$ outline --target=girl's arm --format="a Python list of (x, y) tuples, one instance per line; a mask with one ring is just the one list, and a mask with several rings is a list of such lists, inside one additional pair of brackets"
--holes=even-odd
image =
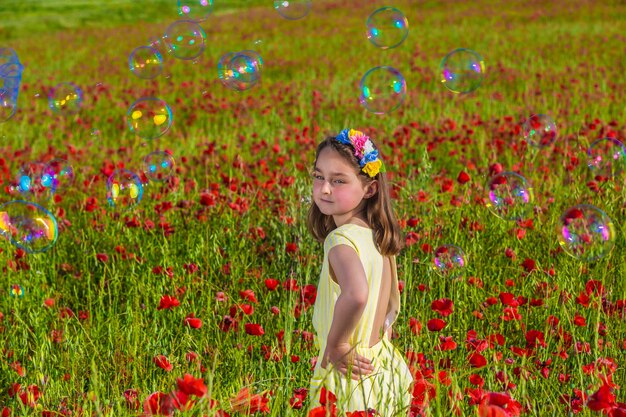
[(326, 351), (323, 357), (322, 367), (324, 367), (327, 360), (331, 361), (337, 370), (346, 375), (350, 366), (352, 366), (351, 375), (352, 379), (358, 379), (359, 375), (365, 375), (373, 370), (370, 360), (354, 352), (354, 348), (349, 343), (349, 339), (361, 317), (367, 303), (369, 291), (365, 272), (359, 257), (353, 249), (346, 245), (337, 245), (330, 250), (328, 256), (329, 262), (341, 291), (334, 308), (333, 318), (327, 340)]
[(331, 327), (327, 339), (327, 344), (332, 346), (342, 343), (347, 343), (361, 317), (366, 305), (369, 291), (366, 276), (360, 259), (355, 251), (347, 245), (339, 245), (334, 247), (329, 251), (328, 258), (341, 292), (336, 302)]

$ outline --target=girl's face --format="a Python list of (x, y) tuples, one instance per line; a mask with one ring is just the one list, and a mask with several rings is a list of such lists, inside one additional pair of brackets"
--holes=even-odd
[(340, 226), (356, 216), (365, 217), (361, 212), (365, 203), (364, 199), (373, 196), (376, 191), (376, 181), (366, 185), (361, 180), (355, 170), (337, 151), (330, 147), (326, 147), (319, 153), (313, 172), (313, 200), (323, 214), (333, 216), (336, 226)]

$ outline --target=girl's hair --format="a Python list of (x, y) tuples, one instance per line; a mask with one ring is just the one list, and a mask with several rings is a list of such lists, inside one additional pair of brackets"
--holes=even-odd
[[(318, 146), (316, 151), (315, 162), (317, 162), (320, 152), (327, 147), (334, 149), (359, 172), (359, 178), (366, 183), (370, 183), (374, 180), (378, 180), (378, 189), (376, 194), (365, 201), (365, 209), (368, 223), (373, 230), (374, 240), (380, 253), (385, 256), (397, 255), (405, 245), (401, 229), (395, 216), (391, 203), (386, 173), (380, 172), (373, 178), (361, 170), (358, 159), (354, 154), (353, 146), (337, 141), (332, 135), (324, 139)], [(333, 217), (322, 213), (313, 200), (307, 214), (307, 227), (316, 240), (323, 243), (327, 235), (336, 228)]]

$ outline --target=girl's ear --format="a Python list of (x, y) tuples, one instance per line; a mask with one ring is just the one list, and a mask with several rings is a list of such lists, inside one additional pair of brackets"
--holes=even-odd
[(368, 188), (364, 196), (364, 198), (369, 198), (373, 196), (377, 193), (378, 189), (378, 182), (379, 181), (375, 180), (373, 181), (367, 185)]

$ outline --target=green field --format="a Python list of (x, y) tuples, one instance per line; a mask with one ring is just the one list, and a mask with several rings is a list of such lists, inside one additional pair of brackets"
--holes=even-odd
[[(365, 37), (365, 20), (382, 3), (349, 0), (315, 1), (308, 17), (292, 21), (279, 17), (269, 1), (216, 1), (214, 13), (201, 24), (206, 33), (206, 50), (193, 62), (164, 57), (164, 73), (153, 81), (136, 78), (128, 69), (128, 53), (158, 36), (177, 18), (175, 1), (6, 1), (0, 3), (0, 47), (13, 47), (24, 67), (16, 115), (0, 125), (0, 203), (23, 198), (10, 188), (22, 163), (64, 158), (73, 166), (76, 181), (54, 201), (43, 202), (61, 225), (56, 246), (44, 253), (24, 254), (3, 239), (0, 245), (0, 416), (139, 416), (150, 393), (174, 391), (177, 379), (188, 373), (205, 381), (209, 394), (179, 416), (215, 415), (218, 410), (241, 416), (228, 401), (244, 388), (267, 395), (270, 416), (304, 416), (308, 399), (301, 410), (289, 406), (295, 389), (308, 388), (312, 359), (319, 353), (307, 343), (313, 310), (302, 304), (301, 292), (287, 289), (291, 278), (301, 287), (317, 284), (324, 250), (306, 231), (305, 222), (312, 186), (309, 173), (318, 141), (348, 126), (365, 131), (379, 144), (393, 186), (394, 202), (408, 245), (398, 257), (399, 279), (405, 282), (394, 344), (410, 357), (426, 355), (412, 365), (423, 385), (437, 390), (434, 398), (415, 397), (413, 416), (477, 415), (482, 393), (506, 392), (519, 404), (500, 414), (537, 416), (598, 415), (600, 386), (613, 387), (612, 417), (625, 415), (616, 403), (625, 401), (626, 359), (626, 261), (623, 222), (626, 211), (623, 171), (607, 181), (596, 179), (587, 165), (587, 147), (605, 136), (626, 141), (626, 38), (625, 1), (394, 1), (410, 22), (409, 38), (397, 48), (381, 51)], [(557, 223), (565, 208), (584, 203), (599, 207), (612, 219), (615, 230), (613, 251), (595, 262), (584, 262), (565, 253), (558, 243)], [(175, 178), (166, 183), (147, 183), (140, 205), (118, 215), (106, 203), (106, 181), (113, 168), (141, 171), (143, 157), (155, 150), (170, 150), (176, 162)], [(534, 189), (533, 209), (525, 222), (504, 221), (489, 213), (486, 188), (495, 163), (523, 175)], [(407, 95), (400, 109), (384, 115), (371, 114), (359, 104), (359, 80), (368, 69), (382, 65), (397, 67), (407, 81)], [(487, 70), (482, 86), (470, 94), (455, 95), (442, 86), (439, 65), (446, 53), (464, 46), (482, 54)], [(145, 142), (127, 128), (126, 112), (133, 101), (151, 95), (167, 101), (175, 119), (169, 133)], [(256, 49), (264, 59), (261, 83), (244, 92), (229, 90), (217, 78), (217, 62), (226, 52)], [(551, 115), (559, 131), (555, 143), (540, 149), (526, 144), (518, 129), (527, 117), (538, 113)], [(432, 249), (449, 242), (464, 249), (468, 264), (461, 279), (442, 278), (433, 270)], [(48, 92), (60, 82), (76, 83), (85, 96), (77, 115), (61, 116), (48, 108)], [(430, 303), (443, 297), (454, 301), (454, 311), (441, 332), (427, 330), (427, 321), (438, 317)], [(471, 366), (472, 343), (487, 342), (484, 367)], [(157, 309), (164, 294), (178, 298), (180, 305), (172, 309)], [(265, 335), (252, 337), (244, 331), (245, 323), (262, 324)], [(157, 355), (165, 355), (174, 366), (169, 372), (155, 365)], [(459, 344), (454, 350), (435, 350), (445, 336)], [(184, 324), (190, 312), (203, 321), (198, 330)], [(509, 320), (513, 307), (504, 293), (513, 294), (520, 318)], [(471, 381), (474, 373), (485, 379), (480, 396)], [(236, 312), (241, 303), (254, 306), (252, 315)], [(266, 278), (281, 281), (276, 291), (266, 289)], [(124, 391), (137, 391), (137, 403), (126, 401)], [(14, 284), (24, 288), (22, 297), (10, 294)], [(462, 170), (471, 178), (466, 184), (456, 181)], [(232, 319), (239, 326), (224, 332), (224, 323)], [(533, 339), (531, 329), (542, 333), (545, 344)], [(253, 290), (258, 303), (245, 298), (244, 290)], [(186, 359), (194, 351), (199, 360)]]

